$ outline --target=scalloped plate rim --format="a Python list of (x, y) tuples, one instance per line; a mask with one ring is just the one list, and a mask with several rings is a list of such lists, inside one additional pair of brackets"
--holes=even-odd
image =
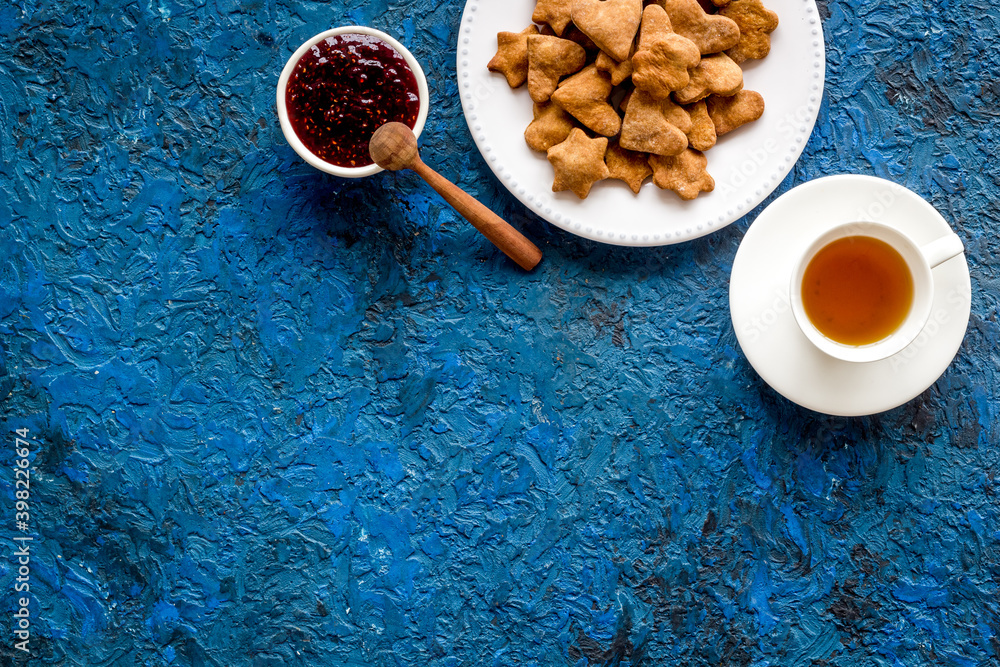
[[(758, 90), (765, 96), (766, 111), (761, 120), (720, 139), (719, 145), (707, 152), (710, 174), (713, 170), (713, 157), (727, 165), (716, 177), (716, 190), (687, 203), (647, 182), (637, 197), (619, 181), (596, 183), (588, 200), (578, 200), (574, 194), (551, 192), (551, 170), (543, 155), (532, 152), (523, 141), (523, 132), (531, 118), (531, 102), (524, 87), (512, 92), (501, 75), (489, 72), (485, 66), (496, 50), (496, 31), (518, 31), (529, 25), (534, 0), (467, 0), (461, 21), (456, 52), (457, 82), (466, 122), (481, 155), (502, 184), (532, 212), (565, 231), (602, 243), (629, 246), (662, 246), (692, 240), (721, 229), (746, 215), (778, 188), (801, 155), (818, 117), (825, 81), (825, 44), (821, 21), (814, 0), (767, 0), (768, 7), (777, 11), (782, 22), (773, 36), (773, 50), (768, 59), (745, 63), (746, 88)], [(789, 72), (768, 66), (806, 48), (810, 66)], [(633, 213), (627, 220), (620, 217), (623, 210)], [(804, 90), (796, 83), (809, 82)]]

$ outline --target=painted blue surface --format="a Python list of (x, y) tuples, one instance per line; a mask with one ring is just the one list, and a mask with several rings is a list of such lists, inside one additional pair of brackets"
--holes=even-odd
[[(728, 275), (739, 241), (754, 215), (703, 240), (661, 249), (622, 249), (581, 241), (530, 216), (491, 176), (464, 126), (454, 78), (454, 51), (461, 1), (14, 0), (0, 7), (0, 403), (3, 410), (0, 617), (3, 665), (617, 665), (976, 666), (1000, 663), (998, 444), (998, 130), (1000, 11), (984, 0), (915, 3), (821, 1), (829, 57), (826, 100), (804, 156), (778, 192), (819, 175), (852, 171), (891, 178), (921, 193), (947, 216), (967, 244), (974, 294), (969, 334), (953, 366), (914, 402), (881, 415), (850, 420), (816, 415), (786, 402), (761, 381), (740, 353), (727, 313)], [(273, 112), (276, 75), (295, 46), (322, 29), (342, 23), (370, 24), (398, 36), (425, 65), (433, 98), (423, 156), (540, 242), (547, 257), (534, 274), (517, 270), (411, 174), (341, 182), (306, 167), (284, 143)], [(31, 659), (14, 650), (14, 428), (31, 429)]]

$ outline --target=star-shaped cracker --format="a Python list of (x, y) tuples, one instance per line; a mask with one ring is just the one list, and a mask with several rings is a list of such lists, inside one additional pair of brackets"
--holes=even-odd
[(553, 36), (537, 35), (528, 35), (527, 40), (528, 68), (527, 79), (529, 94), (534, 102), (542, 103), (547, 101), (555, 90), (561, 77), (579, 71), (586, 63), (586, 53), (583, 47), (569, 40)]
[(635, 36), (639, 28), (643, 10), (643, 0), (575, 0), (571, 15), (573, 23), (603, 51), (619, 62), (626, 60), (629, 56)]
[(686, 112), (669, 100), (657, 100), (637, 88), (629, 98), (621, 128), (620, 141), (621, 146), (632, 151), (668, 155), (675, 155), (687, 148), (688, 142), (685, 132), (666, 116), (670, 113), (674, 121), (687, 128), (691, 128), (691, 122)]
[(760, 0), (732, 0), (732, 2), (720, 10), (718, 14), (734, 21), (740, 27), (740, 37), (738, 43), (727, 51), (728, 55), (737, 63), (741, 63), (748, 59), (760, 59), (766, 57), (770, 50), (770, 34), (778, 27), (779, 19), (776, 13), (765, 8)]
[(597, 69), (608, 74), (614, 86), (618, 86), (632, 75), (633, 69), (631, 55), (627, 59), (620, 62), (616, 61), (610, 56), (601, 50), (596, 57), (595, 62)]
[(710, 96), (707, 100), (707, 110), (715, 126), (716, 134), (720, 137), (746, 124), (757, 120), (763, 115), (764, 107), (764, 99), (758, 92), (747, 90), (742, 90), (733, 96), (727, 97)]
[(534, 119), (528, 126), (524, 134), (526, 142), (531, 149), (545, 153), (551, 147), (565, 140), (571, 131), (576, 126), (572, 117), (556, 104), (551, 103), (533, 104), (533, 113)]
[(740, 37), (740, 28), (733, 20), (723, 16), (707, 14), (696, 0), (657, 0), (669, 16), (674, 31), (688, 38), (697, 45), (703, 55), (724, 51), (737, 45)]
[(614, 136), (620, 131), (621, 119), (608, 100), (613, 87), (610, 78), (605, 74), (596, 69), (596, 65), (592, 64), (563, 81), (552, 95), (552, 100), (584, 125), (598, 134), (606, 136)]
[(659, 188), (673, 190), (681, 199), (688, 200), (694, 199), (702, 192), (711, 192), (715, 186), (714, 180), (706, 171), (707, 159), (702, 152), (688, 148), (677, 156), (667, 156), (651, 155), (648, 162), (653, 170), (653, 181)]
[(653, 173), (648, 161), (648, 156), (644, 153), (630, 151), (621, 147), (618, 143), (612, 143), (608, 147), (605, 157), (605, 161), (609, 171), (609, 178), (624, 181), (634, 193), (638, 194), (644, 181)]
[(688, 140), (690, 147), (700, 151), (707, 151), (717, 143), (717, 136), (714, 123), (708, 113), (706, 101), (702, 100), (694, 104), (686, 106), (685, 109), (688, 113), (692, 123), (692, 127), (687, 133)]
[(731, 96), (743, 88), (743, 73), (740, 66), (724, 53), (719, 53), (702, 57), (701, 62), (690, 73), (691, 79), (688, 85), (682, 89), (674, 92), (673, 97), (679, 104), (689, 104), (712, 95)]
[(497, 52), (487, 65), (489, 71), (501, 73), (506, 77), (508, 83), (511, 88), (518, 88), (526, 82), (528, 73), (528, 64), (527, 43), (528, 35), (538, 34), (538, 26), (532, 25), (519, 33), (507, 32), (499, 32), (497, 36), (498, 46)]
[(566, 140), (548, 149), (548, 160), (553, 165), (555, 176), (552, 188), (554, 192), (569, 190), (582, 199), (588, 196), (593, 183), (608, 178), (610, 174), (604, 160), (608, 139), (604, 137), (590, 139), (581, 128), (574, 128)]
[(571, 13), (574, 0), (538, 0), (532, 16), (532, 20), (537, 23), (544, 23), (551, 27), (554, 32), (558, 35), (562, 35), (571, 20)]

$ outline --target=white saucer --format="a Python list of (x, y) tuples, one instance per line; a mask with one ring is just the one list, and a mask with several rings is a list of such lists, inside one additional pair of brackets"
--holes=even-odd
[(971, 280), (964, 253), (934, 268), (935, 294), (930, 320), (912, 344), (890, 358), (870, 363), (843, 362), (826, 355), (813, 346), (797, 326), (789, 305), (789, 281), (796, 258), (814, 238), (827, 229), (851, 221), (878, 221), (905, 231), (921, 246), (951, 231), (944, 218), (917, 194), (890, 181), (863, 175), (843, 175), (821, 178), (796, 187), (769, 205), (756, 219), (742, 241), (734, 261), (730, 287), (731, 316), (738, 341), (750, 364), (772, 388), (793, 402), (818, 412), (842, 416), (857, 416), (883, 412), (908, 402), (931, 386), (949, 366), (965, 337), (971, 310)]

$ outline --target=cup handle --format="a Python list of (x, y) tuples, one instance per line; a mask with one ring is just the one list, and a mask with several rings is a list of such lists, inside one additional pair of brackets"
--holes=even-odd
[(964, 245), (962, 241), (956, 234), (952, 233), (940, 238), (925, 245), (920, 248), (921, 252), (928, 264), (932, 269), (946, 261), (964, 252)]

